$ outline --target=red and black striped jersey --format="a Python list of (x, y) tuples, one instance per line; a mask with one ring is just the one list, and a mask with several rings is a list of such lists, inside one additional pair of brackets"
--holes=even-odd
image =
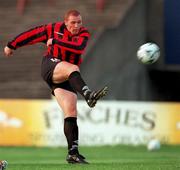
[(39, 26), (22, 33), (15, 37), (12, 41), (8, 42), (8, 47), (14, 49), (14, 50), (18, 48), (26, 45), (30, 45), (41, 42), (46, 43), (48, 39), (53, 38), (53, 43), (52, 45), (48, 47), (46, 55), (51, 55), (56, 58), (59, 58), (60, 60), (67, 61), (74, 64), (79, 65), (82, 61), (81, 55), (84, 51), (90, 36), (89, 32), (88, 31), (85, 27), (81, 27), (79, 33), (75, 35), (72, 35), (67, 29), (64, 23), (65, 22), (55, 22), (57, 23), (52, 23), (45, 25)]

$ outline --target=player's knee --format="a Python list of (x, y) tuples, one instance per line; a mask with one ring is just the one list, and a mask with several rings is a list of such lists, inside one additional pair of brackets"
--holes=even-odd
[(76, 117), (77, 115), (77, 109), (76, 102), (72, 102), (74, 101), (72, 99), (69, 99), (64, 101), (64, 103), (65, 101), (63, 110), (64, 112), (66, 118), (67, 116), (70, 117)]
[(80, 72), (79, 67), (76, 65), (71, 65), (70, 69), (69, 70), (69, 75), (74, 72), (76, 71)]
[(72, 65), (71, 67), (71, 71), (74, 72), (75, 71), (79, 71), (79, 67), (76, 65)]
[(74, 110), (68, 109), (67, 113), (65, 113), (65, 117), (77, 117), (77, 112), (74, 108)]

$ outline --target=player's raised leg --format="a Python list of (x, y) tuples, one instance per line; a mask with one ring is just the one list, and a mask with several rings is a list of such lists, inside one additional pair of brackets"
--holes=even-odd
[(106, 95), (108, 91), (108, 87), (106, 86), (99, 90), (98, 91), (94, 91), (90, 90), (90, 89), (84, 81), (81, 76), (80, 72), (76, 71), (74, 72), (72, 72), (69, 77), (69, 81), (72, 87), (77, 91), (84, 97), (87, 102), (87, 103), (89, 106), (90, 107), (94, 107), (98, 100), (100, 99)]
[(62, 81), (63, 80), (68, 80), (73, 89), (78, 92), (84, 97), (87, 102), (87, 103), (90, 107), (94, 107), (98, 100), (105, 96), (107, 94), (108, 88), (107, 86), (97, 91), (94, 91), (90, 90), (90, 89), (84, 81), (82, 77), (81, 76), (80, 72), (79, 67), (73, 64), (64, 61), (59, 63), (58, 63), (55, 68), (53, 74), (53, 81), (54, 83), (58, 83)]

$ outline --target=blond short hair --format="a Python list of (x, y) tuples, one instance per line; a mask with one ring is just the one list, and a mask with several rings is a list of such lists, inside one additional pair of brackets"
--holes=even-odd
[(79, 16), (80, 14), (80, 12), (74, 9), (67, 11), (64, 17), (64, 20), (66, 20), (70, 17), (68, 16)]

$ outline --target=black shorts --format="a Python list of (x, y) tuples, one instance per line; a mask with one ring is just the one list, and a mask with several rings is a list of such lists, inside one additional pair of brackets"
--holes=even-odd
[(54, 94), (54, 90), (57, 88), (61, 88), (75, 93), (76, 95), (77, 93), (71, 86), (68, 80), (61, 83), (55, 84), (57, 83), (53, 83), (52, 78), (54, 69), (56, 65), (60, 62), (62, 61), (58, 59), (51, 56), (44, 56), (42, 60), (41, 71), (41, 75), (45, 82), (48, 84), (52, 91), (53, 96)]

